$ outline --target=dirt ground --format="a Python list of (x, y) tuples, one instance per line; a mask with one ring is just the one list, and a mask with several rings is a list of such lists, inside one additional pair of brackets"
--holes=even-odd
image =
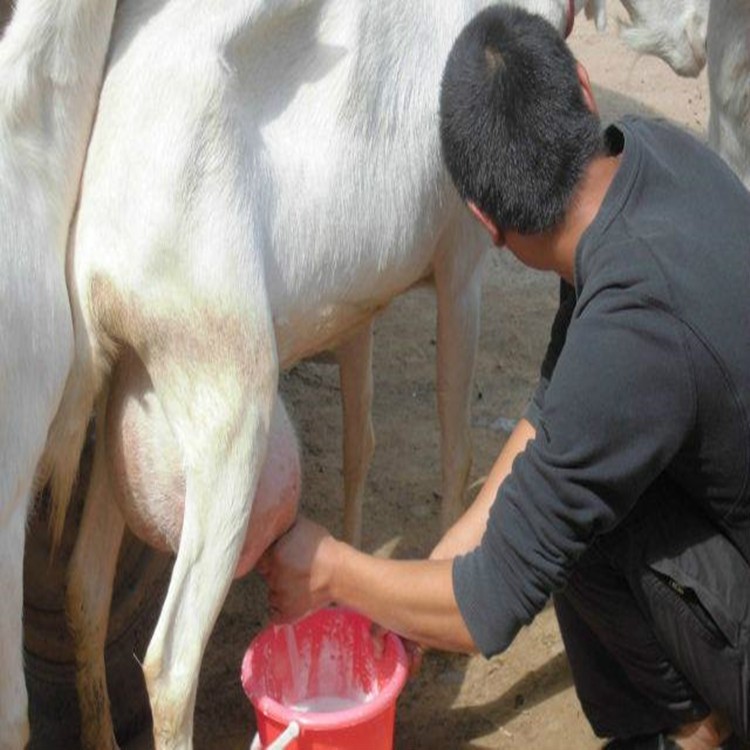
[[(408, 684), (398, 704), (395, 740), (397, 750), (476, 748), (499, 750), (514, 748), (591, 750), (602, 745), (591, 733), (577, 701), (553, 612), (547, 608), (506, 653), (491, 660), (433, 653), (426, 656), (420, 675)], [(439, 537), (439, 438), (435, 399), (435, 302), (430, 289), (418, 289), (397, 300), (381, 317), (376, 326), (374, 421), (377, 445), (367, 485), (364, 512), (364, 549), (398, 557), (425, 556)], [(482, 329), (472, 407), (472, 430), (475, 452), (472, 481), (480, 481), (506, 439), (506, 421), (517, 418), (533, 388), (555, 306), (556, 278), (528, 271), (507, 255), (496, 254), (489, 263), (484, 288)], [(603, 119), (608, 121), (628, 112), (665, 116), (704, 136), (707, 119), (706, 75), (694, 80), (679, 79), (660, 61), (636, 57), (617, 39), (615, 17), (625, 15), (618, 3), (611, 2), (609, 30), (601, 35), (580, 14), (570, 44), (591, 75)], [(254, 730), (254, 719), (239, 685), (239, 664), (248, 642), (266, 622), (264, 587), (253, 573), (233, 586), (209, 645), (201, 673), (195, 723), (195, 744), (198, 750), (247, 750)], [(337, 369), (332, 365), (304, 363), (283, 376), (282, 388), (300, 436), (304, 457), (303, 512), (341, 533), (341, 419)], [(151, 744), (145, 737), (128, 745), (129, 750), (144, 750)]]

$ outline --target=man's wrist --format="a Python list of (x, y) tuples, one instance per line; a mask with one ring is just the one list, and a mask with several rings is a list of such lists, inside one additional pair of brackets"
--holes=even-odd
[(342, 580), (344, 574), (346, 553), (350, 548), (344, 543), (332, 536), (328, 536), (323, 542), (324, 547), (323, 552), (325, 564), (324, 596), (329, 603), (338, 604), (345, 603), (341, 601), (343, 593)]

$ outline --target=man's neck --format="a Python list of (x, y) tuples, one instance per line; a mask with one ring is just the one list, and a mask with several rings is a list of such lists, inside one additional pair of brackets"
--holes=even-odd
[(594, 220), (602, 205), (619, 166), (620, 156), (606, 156), (602, 155), (594, 158), (588, 165), (579, 183), (563, 222), (549, 233), (549, 250), (553, 265), (552, 269), (571, 284), (574, 280), (575, 258), (577, 248), (583, 234)]
[(619, 156), (597, 156), (589, 163), (580, 181), (567, 212), (562, 222), (552, 229), (538, 234), (522, 235), (511, 230), (506, 231), (503, 236), (504, 243), (523, 263), (531, 267), (556, 273), (571, 284), (574, 284), (576, 250), (582, 235), (595, 218), (602, 204), (619, 165)]

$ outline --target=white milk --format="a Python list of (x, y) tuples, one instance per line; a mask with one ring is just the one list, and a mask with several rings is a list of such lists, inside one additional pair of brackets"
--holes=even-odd
[(292, 680), (292, 697), (296, 699), (302, 692), (302, 685), (299, 683), (303, 675), (301, 668), (301, 663), (299, 651), (294, 630), (291, 625), (276, 626), (283, 629), (287, 648), (287, 654), (290, 665)]

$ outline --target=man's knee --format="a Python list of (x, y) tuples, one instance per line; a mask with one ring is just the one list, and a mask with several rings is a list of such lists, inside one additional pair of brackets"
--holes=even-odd
[[(746, 739), (750, 734), (749, 724), (750, 700), (750, 587), (750, 567), (731, 542), (704, 517), (670, 497), (650, 503), (610, 537), (601, 537), (580, 560), (561, 599), (574, 615), (558, 614), (566, 646), (582, 636), (570, 633), (585, 629), (625, 675), (627, 683), (667, 722), (662, 728), (700, 719), (713, 709), (729, 717), (735, 732)], [(569, 653), (578, 685), (581, 679), (590, 679), (601, 686), (603, 675), (585, 667), (587, 648), (573, 645)], [(597, 687), (585, 690), (598, 702)], [(623, 681), (615, 679), (617, 689), (622, 689)], [(573, 664), (576, 659), (585, 666)]]

